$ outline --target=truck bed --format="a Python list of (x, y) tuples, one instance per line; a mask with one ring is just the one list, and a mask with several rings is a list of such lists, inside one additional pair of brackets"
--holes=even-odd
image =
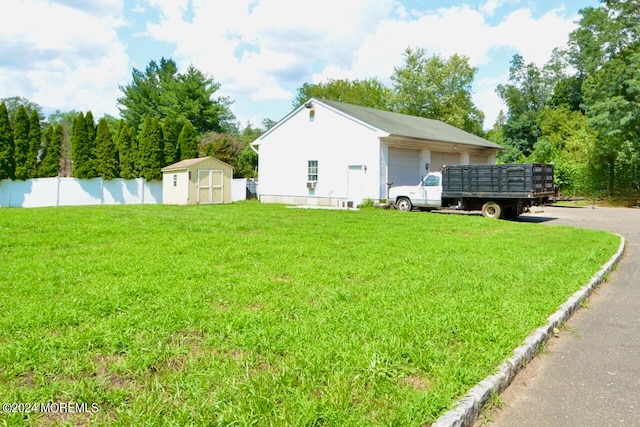
[(470, 197), (508, 199), (512, 198), (525, 199), (535, 199), (553, 197), (555, 192), (554, 181), (554, 165), (530, 163), (528, 164), (475, 165), (447, 165), (442, 168), (442, 199)]

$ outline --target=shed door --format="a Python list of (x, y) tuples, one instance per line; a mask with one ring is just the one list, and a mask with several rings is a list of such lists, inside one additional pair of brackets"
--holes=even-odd
[(198, 197), (197, 204), (203, 204), (222, 203), (224, 202), (223, 193), (223, 170), (217, 170), (199, 169), (197, 172), (197, 193)]

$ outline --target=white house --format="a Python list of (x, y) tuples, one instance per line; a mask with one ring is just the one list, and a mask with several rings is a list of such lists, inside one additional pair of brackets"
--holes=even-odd
[(258, 169), (260, 188), (259, 200), (263, 202), (335, 206), (356, 206), (366, 199), (376, 201), (386, 199), (388, 184), (399, 185), (416, 184), (430, 170), (439, 170), (444, 164), (494, 164), (497, 151), (503, 147), (489, 141), (439, 121), (384, 111), (337, 102), (313, 98), (290, 113), (268, 131), (251, 144), (259, 151)]

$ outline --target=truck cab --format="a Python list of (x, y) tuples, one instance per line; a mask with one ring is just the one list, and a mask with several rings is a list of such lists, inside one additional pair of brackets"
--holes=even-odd
[(405, 186), (391, 187), (389, 191), (389, 202), (397, 209), (401, 211), (411, 211), (414, 207), (425, 209), (436, 209), (441, 207), (442, 185), (442, 176), (440, 172), (433, 172), (426, 175), (419, 184), (411, 186)]

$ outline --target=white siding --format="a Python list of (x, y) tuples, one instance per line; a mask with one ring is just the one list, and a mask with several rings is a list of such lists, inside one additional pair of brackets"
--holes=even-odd
[(162, 192), (163, 190), (162, 198), (163, 204), (185, 205), (188, 203), (189, 193), (189, 174), (188, 170), (179, 170), (175, 171), (164, 172), (163, 175)]
[[(310, 109), (304, 108), (300, 109), (259, 140), (259, 175), (261, 200), (270, 201), (302, 200), (310, 204), (332, 204), (337, 200), (347, 200), (349, 165), (366, 166), (363, 188), (364, 197), (378, 200), (380, 191), (379, 179), (381, 174), (380, 161), (379, 133), (365, 125), (321, 105), (316, 104), (313, 121), (309, 117)], [(316, 160), (318, 164), (318, 181), (315, 189), (307, 189), (308, 160)]]

